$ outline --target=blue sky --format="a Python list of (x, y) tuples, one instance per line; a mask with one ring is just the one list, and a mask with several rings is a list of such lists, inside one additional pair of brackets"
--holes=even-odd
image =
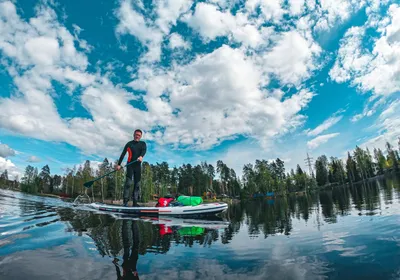
[(141, 128), (148, 146), (146, 160), (152, 163), (167, 161), (171, 166), (204, 161), (215, 164), (220, 158), (240, 175), (243, 165), (259, 159), (284, 159), (287, 171), (299, 164), (305, 169), (304, 160), (308, 152), (315, 159), (320, 155), (343, 157), (357, 145), (383, 148), (387, 140), (397, 145), (400, 123), (400, 6), (394, 1), (356, 0), (231, 0), (189, 1), (185, 0), (141, 1), (8, 1), (0, 0), (0, 171), (8, 169), (10, 174), (20, 176), (28, 164), (39, 167), (49, 163), (52, 173), (63, 173), (65, 168), (81, 164), (86, 161), (117, 160), (125, 143), (131, 139), (134, 129)]

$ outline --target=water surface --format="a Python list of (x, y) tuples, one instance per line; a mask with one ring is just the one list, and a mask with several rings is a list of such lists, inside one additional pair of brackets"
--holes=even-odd
[(0, 279), (400, 279), (400, 190), (399, 179), (391, 177), (351, 187), (340, 187), (333, 190), (301, 196), (290, 196), (273, 200), (259, 200), (231, 205), (228, 211), (222, 218), (211, 221), (187, 221), (179, 219), (138, 219), (100, 214), (57, 199), (40, 197), (4, 190), (0, 190)]

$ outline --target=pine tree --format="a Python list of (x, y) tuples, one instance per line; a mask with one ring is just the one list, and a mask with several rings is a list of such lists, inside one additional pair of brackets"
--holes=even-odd
[(318, 186), (323, 186), (327, 184), (328, 184), (328, 176), (329, 178), (328, 165), (327, 158), (325, 155), (321, 155), (323, 156), (318, 157), (315, 163), (316, 177), (316, 179)]
[(391, 144), (388, 142), (386, 143), (387, 155), (387, 159), (389, 163), (390, 167), (391, 167), (396, 171), (400, 170), (399, 169), (399, 163), (395, 152), (392, 148)]
[(380, 175), (384, 174), (384, 172), (386, 168), (386, 160), (384, 156), (382, 151), (380, 149), (376, 149), (375, 147), (374, 151), (374, 155), (376, 163), (377, 169), (378, 174)]

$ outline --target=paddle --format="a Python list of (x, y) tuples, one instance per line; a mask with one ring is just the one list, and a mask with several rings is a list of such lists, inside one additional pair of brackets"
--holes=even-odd
[[(107, 173), (93, 180), (89, 181), (85, 183), (84, 182), (84, 186), (87, 188), (90, 188), (93, 184), (96, 181), (118, 170), (114, 170), (112, 171)], [(137, 162), (137, 160), (133, 161), (129, 163), (122, 167), (123, 168), (135, 162)]]

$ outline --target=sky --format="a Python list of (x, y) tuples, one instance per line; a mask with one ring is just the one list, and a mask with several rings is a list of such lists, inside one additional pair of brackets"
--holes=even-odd
[(286, 171), (299, 165), (308, 171), (304, 161), (308, 153), (314, 160), (322, 154), (343, 158), (357, 146), (384, 149), (387, 140), (397, 148), (400, 132), (400, 3), (387, 0), (211, 0), (198, 2), (186, 0), (134, 1), (127, 0), (47, 1), (0, 1), (0, 172), (7, 169), (10, 177), (21, 177), (27, 164), (40, 168), (48, 163), (52, 174), (64, 174), (66, 169), (90, 160), (94, 166), (105, 158), (114, 161), (118, 159), (126, 142), (131, 140), (135, 129), (141, 129), (148, 148), (145, 160), (152, 164), (165, 161), (172, 167), (187, 163), (194, 165), (204, 161), (215, 165), (217, 160), (222, 160), (240, 176), (244, 165), (259, 159), (272, 160), (279, 158), (285, 161)]

